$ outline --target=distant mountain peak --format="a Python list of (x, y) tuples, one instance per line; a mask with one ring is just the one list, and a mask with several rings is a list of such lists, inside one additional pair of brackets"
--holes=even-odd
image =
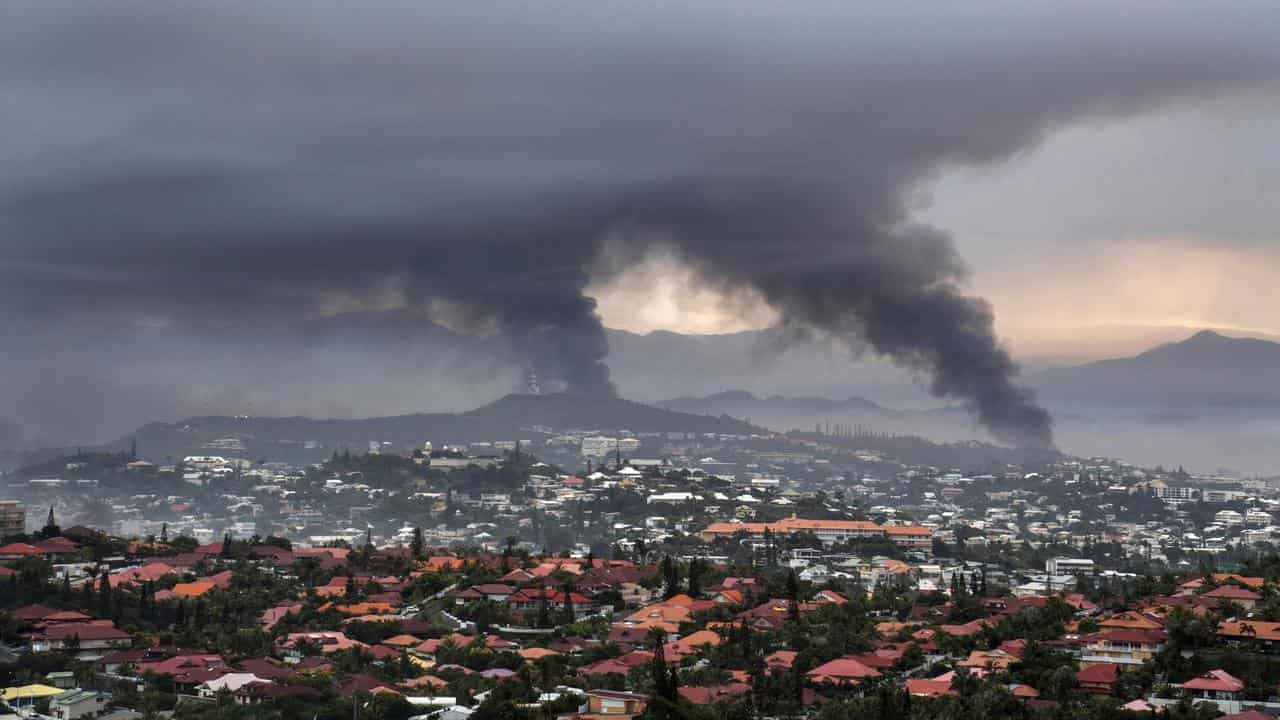
[(1196, 332), (1185, 340), (1162, 344), (1140, 354), (1133, 360), (1152, 360), (1188, 362), (1199, 368), (1211, 367), (1268, 366), (1280, 366), (1280, 344), (1266, 340), (1247, 337), (1232, 337), (1210, 328)]
[(742, 401), (750, 402), (757, 401), (759, 398), (749, 391), (745, 390), (725, 390), (705, 397), (704, 400)]
[(1031, 377), (1032, 384), (1049, 405), (1076, 407), (1086, 402), (1113, 407), (1123, 407), (1132, 413), (1148, 407), (1205, 410), (1245, 404), (1256, 406), (1280, 400), (1275, 391), (1280, 374), (1280, 343), (1249, 337), (1233, 337), (1211, 329), (1196, 331), (1184, 340), (1161, 344), (1132, 357), (1111, 359), (1068, 368), (1045, 371)]
[(893, 411), (862, 397), (854, 396), (841, 400), (809, 396), (786, 396), (778, 394), (760, 397), (747, 390), (735, 389), (722, 391), (706, 396), (681, 397), (655, 403), (659, 407), (681, 410), (686, 412), (735, 414), (743, 412), (785, 409), (793, 411), (832, 412), (859, 410), (888, 413)]

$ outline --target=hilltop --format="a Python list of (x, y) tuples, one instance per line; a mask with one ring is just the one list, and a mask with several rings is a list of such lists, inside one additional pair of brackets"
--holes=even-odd
[(1182, 341), (1163, 344), (1131, 357), (1112, 359), (1071, 367), (1043, 371), (1028, 377), (1028, 381), (1037, 391), (1040, 399), (1051, 407), (1079, 408), (1083, 406), (1116, 407), (1132, 413), (1147, 411), (1201, 413), (1209, 410), (1232, 411), (1259, 409), (1280, 410), (1280, 343), (1260, 339), (1229, 337), (1211, 330), (1203, 330)]
[(149, 459), (190, 454), (220, 454), (207, 446), (217, 440), (236, 439), (245, 449), (234, 454), (255, 457), (320, 457), (338, 449), (365, 450), (370, 441), (385, 442), (396, 448), (420, 447), (426, 440), (439, 444), (505, 440), (538, 441), (547, 436), (533, 427), (602, 431), (677, 432), (752, 434), (761, 430), (739, 420), (677, 412), (614, 397), (587, 397), (564, 394), (532, 395), (511, 394), (480, 408), (461, 413), (426, 413), (359, 419), (320, 419), (292, 417), (205, 416), (169, 423), (149, 423), (119, 444), (127, 445), (134, 437)]

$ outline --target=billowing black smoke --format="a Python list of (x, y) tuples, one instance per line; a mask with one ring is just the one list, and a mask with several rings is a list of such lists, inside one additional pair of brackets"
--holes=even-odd
[[(1111, 7), (933, 8), (934, 17), (857, 8), (857, 3), (438, 3), (380, 3), (359, 8), (293, 0), (178, 8), (150, 2), (65, 3), (40, 1), (0, 28), (0, 95), (6, 98), (6, 133), (0, 140), (0, 407), (38, 434), (93, 413), (102, 422), (76, 427), (77, 439), (101, 439), (110, 420), (126, 425), (181, 397), (172, 412), (228, 412), (227, 392), (262, 412), (379, 411), (398, 398), (459, 398), (447, 381), (415, 395), (441, 368), (413, 362), (438, 348), (479, 347), (516, 369), (532, 366), (546, 387), (611, 394), (602, 324), (585, 290), (602, 252), (670, 248), (711, 282), (755, 288), (792, 326), (816, 328), (865, 345), (929, 376), (935, 395), (963, 400), (1002, 441), (1050, 445), (1050, 419), (1013, 380), (1016, 368), (995, 340), (991, 308), (962, 291), (964, 269), (946, 233), (913, 221), (910, 195), (942, 167), (998, 163), (1069, 121), (1134, 112), (1189, 96), (1273, 82), (1280, 67), (1273, 3), (1167, 9), (1159, 21)], [(449, 360), (477, 388), (491, 368)]]
[(947, 234), (920, 224), (879, 224), (873, 215), (857, 211), (858, 197), (846, 198), (812, 190), (797, 197), (788, 197), (785, 189), (719, 191), (686, 186), (650, 198), (635, 210), (636, 228), (649, 227), (657, 231), (638, 230), (628, 236), (637, 244), (649, 237), (659, 238), (708, 276), (756, 288), (789, 324), (816, 328), (852, 342), (859, 339), (900, 364), (931, 376), (930, 390), (937, 396), (962, 399), (997, 439), (1021, 445), (1052, 446), (1050, 414), (1035, 404), (1030, 393), (1012, 382), (1018, 368), (996, 341), (991, 307), (980, 299), (964, 295), (957, 287), (964, 271)]

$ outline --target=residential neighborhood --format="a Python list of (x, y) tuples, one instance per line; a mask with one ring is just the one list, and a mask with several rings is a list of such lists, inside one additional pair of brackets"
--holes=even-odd
[[(655, 460), (580, 457), (573, 471), (543, 461), (523, 444), (488, 458), (450, 449), (445, 468), (434, 467), (438, 450), (333, 455), (328, 462), (303, 467), (188, 458), (171, 470), (123, 454), (62, 460), (69, 483), (30, 487), (22, 471), (8, 476), (10, 491), (50, 505), (0, 548), (0, 601), (6, 609), (7, 706), (15, 714), (36, 717), (455, 718), (736, 717), (1245, 717), (1280, 714), (1280, 557), (1271, 541), (1278, 495), (1270, 483), (1207, 478), (1095, 458), (974, 472), (910, 464), (882, 451), (844, 449), (873, 439), (796, 435), (647, 439)], [(1224, 511), (1252, 519), (1238, 525), (1222, 522)]]

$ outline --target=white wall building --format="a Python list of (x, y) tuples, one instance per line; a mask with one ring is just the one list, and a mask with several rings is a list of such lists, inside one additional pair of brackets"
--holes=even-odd
[(1095, 572), (1095, 565), (1092, 559), (1058, 557), (1049, 559), (1046, 563), (1046, 572), (1050, 575), (1068, 575), (1091, 574)]
[(1244, 516), (1238, 512), (1230, 510), (1223, 510), (1215, 514), (1214, 519), (1214, 523), (1227, 527), (1237, 527), (1244, 524)]

